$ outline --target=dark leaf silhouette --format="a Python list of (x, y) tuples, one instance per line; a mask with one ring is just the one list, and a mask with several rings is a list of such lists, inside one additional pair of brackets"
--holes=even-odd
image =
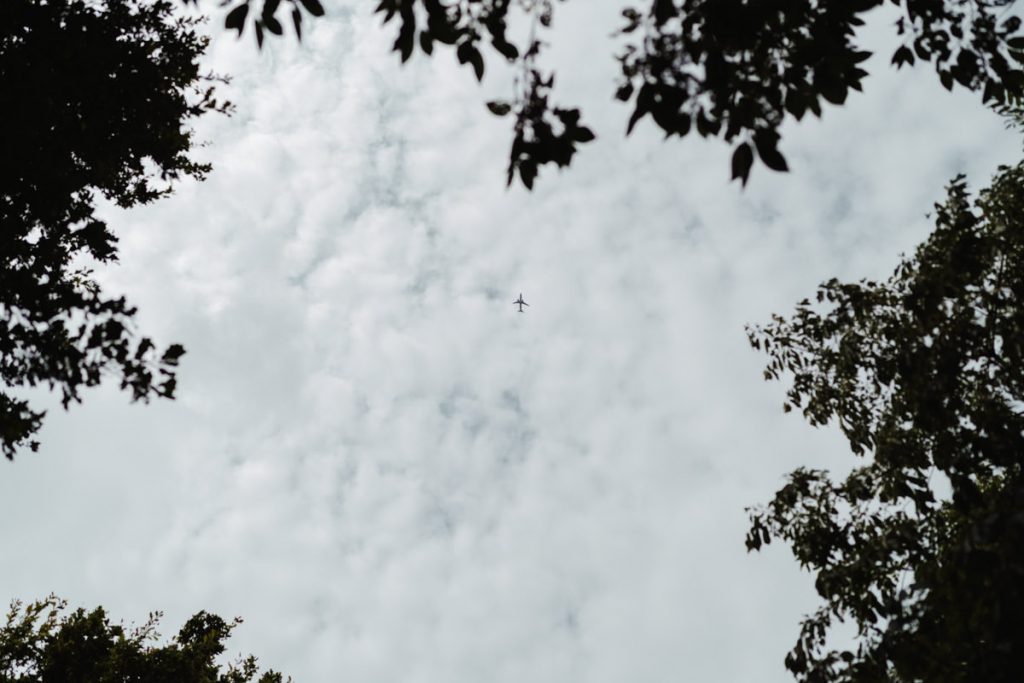
[[(624, 0), (622, 34), (631, 40), (618, 56), (622, 76), (614, 92), (617, 99), (633, 102), (626, 129), (628, 135), (647, 114), (669, 136), (684, 136), (693, 129), (703, 137), (721, 137), (727, 142), (746, 139), (758, 132), (778, 132), (788, 115), (800, 121), (808, 112), (822, 116), (822, 101), (843, 106), (852, 91), (860, 91), (867, 72), (859, 66), (872, 55), (857, 44), (856, 29), (864, 23), (862, 15), (882, 5), (884, 0), (812, 0), (796, 2), (725, 0), (650, 0), (637, 7)], [(896, 23), (897, 34), (908, 40), (892, 56), (894, 66), (913, 66), (918, 60), (932, 63), (942, 84), (949, 89), (956, 83), (979, 93), (984, 101), (1000, 105), (1024, 97), (1024, 36), (1015, 35), (1022, 23), (1016, 16), (1003, 16), (1013, 0), (893, 0), (904, 15)], [(392, 47), (406, 62), (418, 43), (425, 54), (433, 54), (435, 42), (455, 47), (460, 63), (470, 66), (479, 80), (485, 72), (484, 40), (503, 61), (517, 60), (527, 90), (542, 41), (531, 36), (525, 51), (508, 40), (505, 29), (511, 14), (518, 10), (536, 27), (549, 28), (554, 20), (554, 0), (519, 1), (513, 0), (379, 0), (377, 9), (386, 24), (398, 23), (398, 34)], [(775, 152), (762, 159), (768, 167), (780, 171), (786, 166), (776, 144)], [(545, 163), (558, 163), (565, 155), (553, 153)], [(307, 0), (294, 0), (316, 15)]]
[(742, 184), (746, 184), (754, 159), (753, 152), (749, 143), (745, 142), (737, 146), (732, 157), (732, 179), (740, 179)]
[(319, 0), (300, 0), (303, 7), (312, 15), (316, 17), (324, 16), (325, 12), (324, 8)]
[(236, 29), (240, 36), (244, 29), (245, 20), (248, 14), (249, 8), (249, 4), (243, 4), (236, 7), (229, 12), (225, 19), (225, 27), (229, 29)]
[(759, 132), (754, 133), (754, 140), (758, 155), (766, 166), (778, 172), (785, 172), (789, 170), (786, 162), (784, 158), (777, 148), (779, 137), (774, 131), (768, 132)]
[(157, 630), (162, 613), (152, 613), (143, 625), (131, 628), (111, 622), (104, 608), (69, 610), (65, 601), (52, 596), (27, 605), (15, 600), (7, 615), (6, 623), (0, 627), (0, 678), (11, 683), (27, 683), (57, 681), (127, 681), (193, 683), (286, 683), (282, 675), (271, 670), (260, 673), (255, 657), (247, 656), (225, 666), (218, 661), (226, 649), (224, 643), (242, 620), (228, 622), (216, 615), (201, 611), (192, 616), (169, 643), (160, 644)]
[(504, 116), (511, 112), (511, 106), (508, 102), (494, 101), (486, 102), (486, 105), (491, 112), (498, 116)]
[(462, 42), (457, 48), (457, 56), (460, 63), (464, 64), (468, 63), (472, 65), (478, 81), (483, 78), (484, 68), (483, 57), (477, 48), (470, 42)]
[[(151, 202), (169, 193), (174, 181), (183, 177), (203, 178), (210, 167), (191, 160), (193, 141), (190, 123), (207, 111), (227, 111), (230, 106), (215, 99), (216, 78), (200, 76), (198, 61), (208, 41), (197, 32), (197, 20), (178, 17), (173, 3), (165, 1), (6, 0), (1, 11), (10, 39), (0, 41), (0, 92), (6, 93), (0, 113), (0, 144), (5, 160), (0, 166), (0, 402), (0, 450), (10, 460), (22, 446), (35, 450), (44, 413), (8, 394), (41, 385), (57, 392), (65, 408), (82, 400), (83, 390), (112, 375), (134, 400), (173, 396), (175, 368), (185, 349), (176, 344), (162, 353), (150, 339), (135, 337), (134, 309), (123, 297), (106, 294), (93, 277), (93, 269), (117, 259), (117, 239), (111, 227), (96, 215), (95, 202), (100, 194), (123, 208)], [(232, 9), (225, 23), (240, 31), (248, 11), (244, 7)]]
[[(751, 344), (769, 355), (765, 378), (788, 381), (785, 406), (799, 409), (812, 426), (836, 424), (862, 462), (843, 478), (812, 468), (797, 468), (767, 506), (752, 509), (746, 547), (754, 551), (775, 539), (788, 543), (798, 561), (815, 575), (815, 587), (824, 605), (802, 622), (799, 639), (784, 662), (799, 681), (820, 683), (902, 681), (1010, 683), (1019, 679), (1019, 653), (1024, 651), (1024, 581), (1024, 351), (1024, 163), (1000, 170), (993, 183), (972, 202), (962, 176), (951, 182), (945, 202), (936, 206), (936, 230), (885, 282), (844, 283), (834, 279), (821, 286), (813, 299), (800, 302), (791, 318), (775, 317), (769, 325), (749, 330)], [(854, 647), (840, 647), (827, 637), (840, 620), (851, 622), (858, 630)]]
[(263, 23), (270, 32), (276, 35), (283, 35), (283, 28), (279, 21), (272, 16), (267, 16), (263, 18)]
[[(287, 4), (283, 4), (283, 0), (220, 0), (220, 5), (230, 5), (237, 2), (226, 15), (225, 28), (237, 30), (241, 36), (247, 17), (252, 21), (258, 48), (262, 48), (265, 36), (264, 31), (268, 31), (271, 35), (283, 36), (285, 32), (282, 20), (278, 18), (277, 13), (282, 6), (291, 8), (289, 12), (296, 37), (300, 42), (302, 37), (302, 15), (304, 11), (314, 17), (322, 17), (326, 12), (320, 0), (286, 0)], [(186, 4), (198, 4), (198, 0), (180, 0)], [(249, 12), (253, 7), (257, 7), (259, 11)]]
[(913, 65), (915, 60), (913, 52), (906, 46), (902, 46), (897, 49), (892, 58), (892, 63), (899, 67), (905, 64)]

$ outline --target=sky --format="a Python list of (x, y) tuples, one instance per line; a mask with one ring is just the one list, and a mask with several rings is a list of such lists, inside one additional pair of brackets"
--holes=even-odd
[[(784, 384), (763, 381), (764, 358), (749, 347), (743, 327), (788, 311), (825, 279), (883, 278), (929, 231), (926, 215), (954, 174), (966, 172), (976, 190), (1003, 164), (1018, 161), (1021, 141), (969, 93), (944, 91), (931, 71), (890, 68), (892, 16), (874, 14), (860, 41), (874, 51), (864, 92), (782, 132), (791, 174), (756, 167), (745, 191), (729, 179), (730, 148), (719, 140), (665, 139), (648, 120), (625, 138), (629, 108), (615, 101), (617, 1), (558, 4), (545, 63), (557, 70), (555, 102), (581, 108), (598, 141), (582, 146), (569, 170), (542, 169), (533, 193), (503, 183), (511, 127), (483, 105), (510, 92), (512, 73), (491, 59), (482, 85), (444, 51), (401, 65), (370, 3), (330, 3), (327, 17), (307, 26), (305, 40), (271, 40), (259, 54), (249, 34), (240, 41), (214, 27), (207, 67), (234, 76), (225, 93), (238, 107), (234, 116), (204, 119), (196, 129), (214, 170), (204, 183), (185, 182), (166, 200), (126, 212), (104, 209), (121, 240), (121, 263), (99, 274), (107, 292), (123, 292), (139, 307), (138, 328), (163, 344), (185, 344), (177, 401), (136, 405), (107, 385), (65, 414), (51, 399), (40, 451), (0, 465), (0, 533), (7, 542), (0, 597), (30, 599), (56, 592), (77, 606), (104, 605), (116, 619), (139, 622), (161, 609), (167, 637), (199, 609), (246, 619), (228, 645), (302, 682), (375, 683), (789, 681), (782, 659), (796, 638), (799, 618), (817, 605), (812, 581), (783, 546), (745, 553), (746, 507), (768, 501), (788, 471), (802, 465), (842, 470), (856, 463), (836, 430), (810, 428), (798, 414), (782, 414)], [(522, 315), (511, 302), (521, 293), (530, 305)]]

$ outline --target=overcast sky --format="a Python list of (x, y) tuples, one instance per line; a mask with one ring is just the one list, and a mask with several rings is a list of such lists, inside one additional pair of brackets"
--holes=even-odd
[[(303, 42), (272, 40), (264, 51), (217, 31), (208, 66), (235, 76), (226, 93), (239, 110), (199, 126), (214, 173), (157, 205), (109, 215), (122, 244), (121, 264), (102, 273), (103, 283), (139, 305), (139, 328), (162, 342), (186, 345), (177, 401), (139, 407), (111, 387), (90, 392), (83, 406), (48, 416), (40, 452), (0, 466), (0, 533), (7, 543), (0, 571), (0, 599), (57, 593), (79, 606), (105, 605), (115, 617), (138, 621), (162, 608), (166, 636), (200, 608), (247, 620), (228, 644), (305, 683), (781, 682), (791, 680), (781, 664), (802, 615), (815, 607), (812, 580), (782, 548), (746, 555), (744, 507), (767, 500), (796, 465), (848, 467), (853, 461), (838, 435), (781, 412), (784, 386), (762, 381), (763, 358), (749, 347), (742, 327), (784, 312), (828, 278), (884, 277), (929, 231), (925, 216), (951, 176), (965, 171), (978, 189), (1000, 164), (1018, 160), (1021, 143), (969, 93), (946, 93), (927, 69), (897, 72), (887, 65), (894, 45), (886, 18), (872, 24), (863, 44), (884, 51), (871, 61), (865, 91), (817, 119), (785, 127), (782, 145), (793, 172), (777, 175), (758, 165), (745, 192), (729, 180), (730, 149), (720, 141), (665, 141), (649, 121), (624, 139), (628, 108), (614, 101), (616, 1), (559, 4), (548, 63), (558, 69), (554, 100), (581, 108), (599, 140), (582, 147), (569, 171), (542, 170), (534, 193), (503, 186), (510, 122), (490, 115), (482, 103), (508, 92), (511, 75), (491, 59), (483, 86), (446, 51), (401, 66), (369, 3), (331, 4)], [(521, 291), (530, 307), (521, 315), (511, 303)]]

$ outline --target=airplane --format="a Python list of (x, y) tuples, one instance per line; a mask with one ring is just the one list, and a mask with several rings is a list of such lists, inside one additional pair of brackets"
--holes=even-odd
[(524, 301), (520, 292), (519, 298), (515, 302), (514, 300), (514, 305), (519, 305), (519, 313), (525, 312), (523, 310), (523, 306), (529, 306), (529, 304)]

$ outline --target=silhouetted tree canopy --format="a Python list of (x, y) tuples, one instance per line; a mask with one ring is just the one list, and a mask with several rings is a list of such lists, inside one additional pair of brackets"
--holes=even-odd
[(271, 670), (259, 675), (256, 659), (250, 656), (223, 666), (215, 660), (225, 652), (224, 642), (241, 620), (227, 622), (216, 615), (200, 612), (191, 617), (169, 643), (161, 645), (156, 631), (161, 614), (155, 613), (140, 627), (129, 629), (117, 624), (111, 624), (103, 608), (67, 610), (66, 602), (52, 597), (26, 605), (14, 601), (0, 632), (0, 679), (8, 683), (125, 683), (132, 681), (157, 683), (283, 683), (282, 675)]
[[(704, 137), (718, 136), (735, 145), (731, 174), (745, 183), (756, 158), (774, 171), (788, 170), (779, 148), (779, 127), (788, 118), (800, 119), (809, 112), (821, 117), (823, 102), (841, 105), (867, 74), (860, 66), (871, 54), (858, 47), (855, 35), (865, 13), (885, 4), (885, 0), (650, 0), (644, 3), (624, 2), (622, 31), (630, 40), (620, 56), (621, 73), (615, 97), (633, 106), (626, 133), (647, 116), (669, 136), (684, 136), (693, 131)], [(544, 43), (533, 29), (525, 44), (514, 44), (505, 33), (514, 13), (541, 30), (552, 26), (555, 0), (380, 0), (376, 10), (398, 31), (392, 48), (406, 61), (417, 50), (431, 56), (438, 47), (448, 48), (481, 79), (485, 70), (485, 56), (517, 64), (520, 72), (511, 100), (487, 103), (494, 115), (512, 115), (514, 132), (508, 167), (509, 184), (517, 173), (526, 187), (531, 188), (541, 164), (569, 165), (578, 144), (594, 139), (591, 131), (582, 125), (579, 109), (553, 106), (549, 100), (555, 77), (537, 65)], [(956, 84), (981, 93), (983, 102), (1001, 104), (1024, 93), (1024, 38), (1016, 35), (1022, 21), (1006, 12), (1015, 0), (890, 0), (902, 13), (894, 28), (904, 42), (891, 57), (896, 67), (929, 61), (947, 90)], [(320, 0), (235, 0), (226, 16), (225, 25), (242, 33), (248, 20), (261, 46), (266, 32), (281, 36), (285, 30), (277, 12), (285, 7), (300, 38), (303, 15), (321, 16), (325, 10)]]
[(0, 407), (0, 449), (9, 460), (21, 446), (38, 447), (34, 438), (44, 414), (7, 392), (14, 388), (42, 385), (60, 391), (64, 407), (80, 400), (81, 388), (98, 384), (106, 373), (117, 376), (135, 400), (173, 396), (180, 344), (159, 351), (150, 339), (136, 335), (131, 319), (135, 311), (122, 297), (107, 296), (91, 278), (90, 265), (117, 260), (117, 239), (107, 224), (96, 216), (95, 198), (100, 194), (123, 208), (149, 202), (170, 192), (171, 182), (183, 176), (202, 178), (209, 167), (190, 158), (194, 138), (188, 124), (203, 112), (228, 108), (215, 99), (211, 76), (201, 76), (197, 61), (208, 41), (196, 32), (197, 20), (177, 17), (171, 0), (4, 0), (0, 5), (0, 91), (4, 103), (0, 110), (0, 229)]
[[(791, 379), (785, 410), (799, 409), (813, 426), (837, 423), (854, 452), (867, 460), (842, 480), (816, 469), (797, 469), (768, 506), (752, 510), (747, 546), (754, 550), (776, 538), (789, 544), (800, 563), (816, 575), (816, 588), (825, 605), (803, 621), (799, 639), (785, 661), (798, 680), (812, 682), (864, 681), (995, 682), (1020, 680), (1024, 632), (1024, 306), (1024, 163), (1002, 170), (972, 203), (962, 176), (951, 182), (945, 202), (936, 206), (936, 230), (886, 282), (826, 283), (791, 316), (749, 331), (752, 344), (770, 356), (766, 379)], [(848, 649), (826, 640), (835, 622), (849, 620), (857, 626), (856, 647)]]

